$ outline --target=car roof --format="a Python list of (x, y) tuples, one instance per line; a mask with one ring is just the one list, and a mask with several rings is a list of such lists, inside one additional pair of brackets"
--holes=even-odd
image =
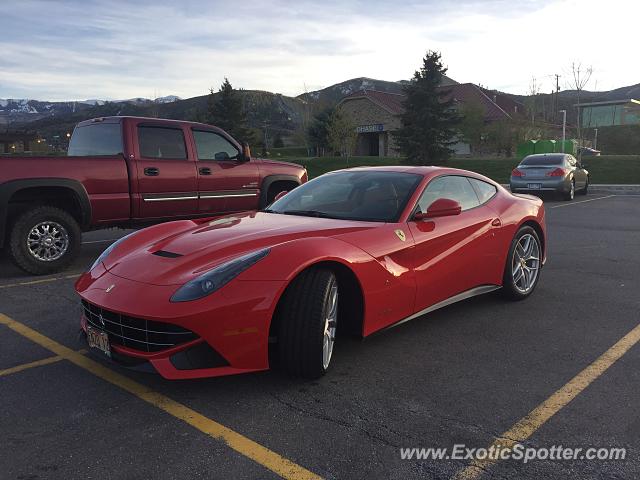
[(462, 175), (472, 177), (495, 184), (494, 181), (482, 175), (475, 172), (456, 168), (440, 166), (409, 166), (398, 165), (394, 166), (361, 166), (338, 170), (329, 173), (334, 173), (348, 171), (375, 171), (386, 172), (409, 173), (420, 175), (429, 178), (445, 174), (454, 175)]
[(528, 155), (523, 158), (544, 158), (544, 157), (557, 159), (558, 158), (570, 156), (570, 154), (566, 153), (541, 153), (539, 154), (534, 154)]
[(110, 123), (120, 122), (125, 119), (135, 120), (137, 121), (169, 123), (202, 127), (209, 129), (215, 129), (219, 128), (212, 125), (202, 123), (183, 120), (160, 118), (133, 116), (106, 116), (86, 120), (78, 123), (78, 126), (84, 126), (99, 122)]

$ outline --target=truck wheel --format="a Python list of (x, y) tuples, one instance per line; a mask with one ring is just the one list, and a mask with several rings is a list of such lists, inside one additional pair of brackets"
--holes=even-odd
[(312, 268), (301, 273), (288, 288), (283, 297), (279, 312), (278, 344), (279, 348), (280, 364), (289, 374), (309, 378), (317, 378), (325, 374), (329, 366), (332, 356), (338, 317), (338, 286), (336, 277), (332, 271), (324, 268)]
[(68, 265), (75, 257), (79, 251), (81, 242), (81, 230), (75, 219), (67, 212), (59, 208), (47, 206), (37, 206), (26, 211), (19, 216), (11, 228), (9, 240), (9, 256), (16, 265), (25, 271), (34, 275), (44, 275), (56, 272)]

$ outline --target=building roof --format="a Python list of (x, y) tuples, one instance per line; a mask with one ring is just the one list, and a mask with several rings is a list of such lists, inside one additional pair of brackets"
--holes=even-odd
[(364, 98), (368, 99), (390, 113), (394, 115), (402, 114), (405, 110), (403, 104), (406, 96), (402, 94), (385, 92), (373, 90), (366, 90), (355, 92), (342, 99), (340, 103), (351, 100)]
[[(468, 83), (463, 84), (458, 84), (442, 86), (441, 89), (449, 91), (455, 102), (466, 103), (476, 103), (482, 106), (485, 111), (485, 121), (494, 121), (506, 118), (510, 118), (510, 114), (505, 111), (500, 105), (493, 100), (480, 88), (474, 84)], [(364, 90), (355, 92), (341, 100), (340, 104), (347, 101), (365, 98), (376, 104), (391, 114), (396, 115), (401, 114), (405, 111), (403, 103), (407, 96), (402, 94), (392, 93), (373, 90)]]
[(633, 99), (629, 99), (615, 100), (595, 102), (574, 104), (576, 105), (573, 106), (578, 107), (598, 106), (615, 105), (621, 105), (625, 104), (630, 103), (640, 104), (640, 100)]

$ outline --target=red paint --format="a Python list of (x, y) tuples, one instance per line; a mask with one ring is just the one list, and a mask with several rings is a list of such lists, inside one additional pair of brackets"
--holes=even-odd
[[(118, 245), (104, 263), (78, 280), (76, 290), (83, 299), (109, 310), (135, 317), (179, 325), (194, 332), (227, 360), (229, 367), (200, 370), (176, 370), (168, 359), (172, 351), (158, 352), (148, 359), (165, 378), (190, 378), (222, 375), (268, 369), (268, 341), (270, 324), (279, 299), (292, 279), (307, 267), (322, 262), (340, 263), (354, 272), (362, 291), (364, 310), (362, 334), (367, 336), (447, 298), (479, 285), (500, 285), (511, 240), (520, 226), (527, 221), (537, 225), (543, 233), (542, 241), (546, 244), (544, 209), (542, 201), (536, 197), (512, 194), (491, 180), (471, 172), (433, 167), (415, 167), (411, 171), (424, 176), (397, 223), (360, 222), (264, 213), (252, 211), (211, 220), (186, 220), (161, 224), (145, 229)], [(444, 174), (465, 175), (494, 184), (498, 193), (484, 204), (455, 215), (415, 221), (410, 218), (423, 189), (433, 178)], [(218, 291), (199, 300), (173, 304), (168, 300), (180, 286), (205, 271), (229, 259), (266, 247), (271, 248), (269, 254)], [(158, 249), (182, 255), (176, 259), (150, 255)], [(113, 347), (128, 355), (146, 357), (146, 353)], [(110, 285), (117, 285), (109, 294), (105, 291)], [(406, 167), (386, 168), (406, 171)]]

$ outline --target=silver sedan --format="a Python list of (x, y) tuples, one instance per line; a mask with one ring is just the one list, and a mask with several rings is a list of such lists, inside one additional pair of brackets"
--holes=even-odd
[(572, 200), (576, 193), (587, 194), (589, 183), (589, 173), (581, 163), (572, 155), (560, 153), (552, 154), (537, 154), (526, 156), (512, 172), (510, 180), (510, 187), (512, 192), (531, 193), (550, 191), (561, 193), (566, 200)]

